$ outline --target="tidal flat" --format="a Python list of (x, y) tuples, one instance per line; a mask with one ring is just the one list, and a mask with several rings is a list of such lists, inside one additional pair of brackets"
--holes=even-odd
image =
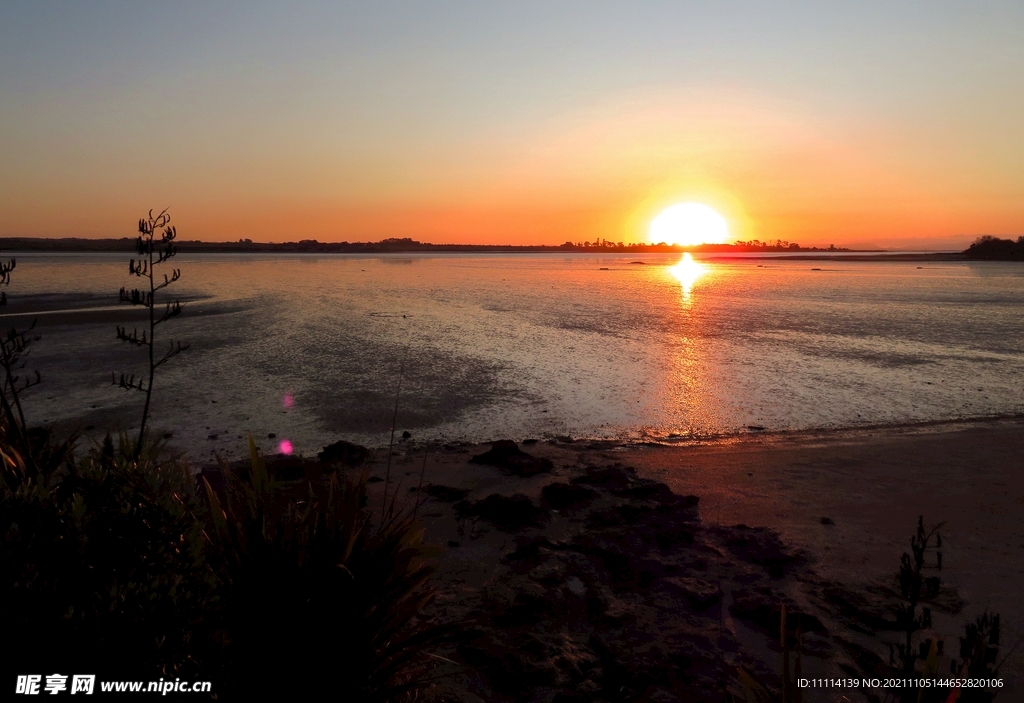
[[(1024, 321), (1024, 269), (1014, 262), (814, 261), (759, 259), (681, 262), (678, 255), (623, 256), (568, 254), (512, 255), (308, 255), (184, 254), (174, 260), (183, 272), (173, 291), (185, 303), (183, 315), (159, 332), (191, 346), (186, 355), (161, 369), (152, 412), (153, 426), (172, 433), (172, 446), (199, 463), (244, 453), (244, 437), (250, 432), (270, 451), (285, 438), (297, 452), (311, 455), (339, 437), (370, 447), (386, 442), (400, 379), (399, 427), (419, 440), (484, 442), (496, 436), (550, 438), (563, 435), (631, 441), (709, 439), (761, 427), (769, 431), (797, 431), (953, 420), (1024, 412)], [(135, 324), (131, 308), (117, 306), (117, 289), (130, 284), (125, 256), (112, 254), (18, 255), (18, 278), (9, 290), (3, 324), (39, 320), (31, 367), (41, 370), (45, 383), (25, 397), (33, 422), (92, 432), (138, 423), (138, 399), (110, 384), (111, 375), (142, 370), (142, 356), (116, 340), (115, 326)]]

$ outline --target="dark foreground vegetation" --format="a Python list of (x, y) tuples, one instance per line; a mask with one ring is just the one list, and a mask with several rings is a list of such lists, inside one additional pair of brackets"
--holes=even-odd
[(140, 453), (127, 435), (75, 456), (73, 442), (55, 443), (43, 433), (32, 433), (33, 457), (27, 458), (15, 449), (8, 424), (1, 442), (3, 482), (0, 486), (0, 567), (3, 577), (0, 611), (6, 641), (12, 644), (4, 663), (5, 673), (37, 671), (88, 672), (110, 677), (211, 679), (221, 700), (263, 692), (277, 696), (331, 694), (353, 701), (398, 701), (422, 679), (425, 647), (436, 640), (441, 630), (419, 623), (416, 617), (434, 594), (425, 584), (431, 572), (411, 516), (391, 515), (383, 522), (373, 521), (365, 506), (366, 473), (350, 477), (340, 470), (308, 484), (304, 501), (286, 493), (253, 450), (249, 466), (239, 472), (225, 468), (220, 492), (194, 477), (183, 462), (159, 457), (161, 446), (148, 443)]

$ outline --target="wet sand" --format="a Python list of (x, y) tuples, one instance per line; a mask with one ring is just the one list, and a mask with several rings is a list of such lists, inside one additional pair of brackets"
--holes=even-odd
[[(944, 575), (973, 609), (991, 608), (1024, 629), (1020, 599), (1024, 570), (1024, 418), (859, 430), (834, 433), (797, 433), (745, 438), (718, 445), (634, 448), (624, 453), (642, 474), (667, 483), (672, 489), (701, 495), (701, 518), (724, 524), (765, 525), (779, 531), (788, 543), (807, 549), (817, 558), (819, 571), (834, 578), (851, 579), (895, 569), (921, 514), (927, 525), (944, 521)], [(832, 518), (834, 526), (821, 525), (821, 517)]]

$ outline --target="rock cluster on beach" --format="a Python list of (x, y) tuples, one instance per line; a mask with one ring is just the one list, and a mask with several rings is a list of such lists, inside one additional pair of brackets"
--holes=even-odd
[[(804, 558), (787, 550), (770, 530), (744, 527), (707, 527), (699, 520), (697, 496), (676, 495), (664, 484), (638, 477), (634, 469), (614, 464), (587, 467), (569, 479), (550, 477), (533, 499), (523, 491), (455, 501), (450, 508), (460, 539), (450, 541), (453, 568), (443, 569), (436, 580), (440, 593), (429, 615), (441, 621), (458, 622), (459, 634), (447, 657), (458, 664), (447, 667), (439, 700), (621, 701), (720, 700), (738, 664), (771, 682), (777, 675), (737, 639), (735, 624), (761, 638), (766, 648), (779, 639), (779, 614), (785, 602), (791, 627), (810, 637), (828, 632), (822, 622), (787, 594), (782, 582), (804, 568)], [(455, 552), (469, 549), (478, 563), (493, 559), (486, 576), (476, 579), (458, 568)]]

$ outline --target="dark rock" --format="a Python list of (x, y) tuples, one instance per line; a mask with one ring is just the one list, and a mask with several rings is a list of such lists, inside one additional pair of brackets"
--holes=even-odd
[(494, 621), (499, 627), (520, 626), (524, 624), (539, 622), (551, 609), (553, 602), (548, 593), (542, 589), (521, 589), (516, 593), (514, 602), (503, 612), (495, 614)]
[(637, 479), (634, 469), (617, 464), (606, 468), (588, 467), (586, 475), (573, 479), (571, 483), (592, 485), (614, 490), (622, 490), (634, 485)]
[(836, 524), (834, 522), (831, 518), (827, 517), (821, 517), (819, 522), (823, 525), (832, 525)]
[(686, 511), (691, 519), (698, 519), (697, 507), (699, 503), (699, 497), (692, 495), (683, 496), (675, 493), (665, 484), (646, 480), (641, 480), (638, 484), (628, 488), (612, 491), (617, 495), (642, 500), (654, 501), (659, 504), (659, 512), (673, 512)]
[(550, 542), (546, 536), (532, 536), (528, 537), (521, 537), (516, 539), (517, 549), (504, 557), (508, 561), (515, 561), (524, 560), (535, 561), (541, 555), (541, 548), (554, 549), (555, 545)]
[(357, 466), (362, 464), (370, 458), (372, 454), (368, 448), (342, 440), (324, 447), (325, 448), (318, 455), (321, 461), (328, 463), (339, 463), (345, 466)]
[(610, 540), (600, 538), (592, 534), (583, 533), (574, 538), (572, 544), (575, 550), (597, 560), (612, 577), (619, 580), (628, 579), (635, 575), (631, 566), (629, 556), (623, 551), (621, 547)]
[(463, 500), (468, 494), (467, 490), (441, 485), (430, 484), (423, 488), (430, 497), (442, 502), (453, 502)]
[(408, 431), (403, 431), (401, 437), (402, 435), (402, 438), (407, 440), (411, 438), (412, 434)]
[(463, 640), (458, 643), (457, 650), (461, 657), (471, 666), (487, 672), (489, 681), (498, 691), (515, 696), (524, 695), (537, 687), (553, 684), (558, 679), (553, 663), (540, 661), (531, 656), (510, 640), (508, 635), (500, 629), (491, 629), (485, 630), (471, 630), (463, 635)]
[(549, 471), (554, 467), (550, 459), (535, 457), (524, 452), (511, 440), (500, 440), (493, 443), (490, 450), (482, 454), (473, 457), (469, 462), (473, 463), (494, 466), (507, 471), (513, 475), (524, 477), (528, 477)]
[(597, 494), (594, 490), (581, 485), (557, 482), (547, 485), (541, 490), (542, 501), (551, 508), (559, 510), (575, 506), (582, 506), (590, 503)]
[(753, 624), (767, 634), (778, 636), (780, 629), (782, 604), (786, 603), (787, 613), (787, 634), (794, 633), (799, 630), (805, 633), (812, 632), (827, 634), (828, 630), (816, 615), (803, 612), (781, 593), (775, 593), (766, 588), (756, 589), (741, 588), (733, 590), (733, 603), (729, 609), (732, 615)]
[(655, 588), (678, 600), (685, 599), (694, 609), (703, 610), (718, 602), (720, 598), (719, 590), (717, 585), (694, 577), (666, 577), (658, 580)]
[(690, 530), (682, 526), (670, 524), (659, 523), (654, 526), (654, 540), (660, 550), (669, 550), (680, 545), (690, 545), (694, 543), (694, 535)]
[(730, 551), (743, 560), (763, 566), (772, 577), (779, 578), (785, 575), (789, 568), (803, 561), (802, 555), (790, 552), (785, 548), (776, 532), (768, 528), (751, 528), (744, 525), (738, 525), (728, 529), (725, 545)]
[(464, 500), (454, 506), (462, 517), (472, 516), (487, 520), (503, 531), (513, 531), (529, 527), (543, 525), (548, 518), (547, 512), (535, 506), (529, 498), (522, 494), (516, 494), (510, 497), (497, 494), (492, 494), (483, 500), (472, 503)]
[(865, 594), (837, 583), (831, 583), (821, 589), (821, 596), (825, 602), (836, 608), (840, 615), (856, 625), (855, 629), (872, 634), (878, 631), (894, 631), (899, 630), (900, 626), (896, 618), (897, 614), (896, 609), (890, 610), (884, 603), (880, 603), (877, 598), (868, 598)]
[(645, 505), (639, 505), (632, 503), (624, 503), (595, 511), (588, 516), (587, 521), (589, 526), (601, 528), (629, 525), (636, 523), (649, 514), (653, 513), (653, 509)]
[(641, 499), (652, 499), (662, 501), (671, 500), (674, 495), (669, 487), (665, 483), (649, 482), (646, 481), (638, 485), (614, 491), (617, 495)]
[(377, 483), (382, 482), (385, 480), (384, 479), (378, 476), (372, 476), (367, 479), (367, 483)]
[(523, 439), (522, 444), (526, 445), (530, 445), (538, 443), (538, 440), (534, 438)]
[(452, 548), (456, 548), (460, 546), (460, 542), (455, 540), (448, 540), (448, 547)]

